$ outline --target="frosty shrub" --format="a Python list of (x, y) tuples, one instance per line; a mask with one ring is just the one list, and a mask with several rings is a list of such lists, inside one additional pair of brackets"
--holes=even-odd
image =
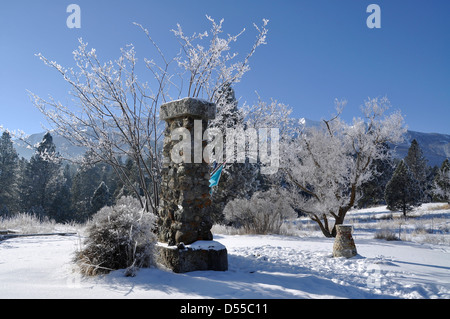
[(400, 240), (400, 239), (396, 234), (394, 230), (385, 228), (376, 232), (374, 236), (375, 239), (381, 239), (389, 241), (393, 241)]
[(290, 205), (286, 202), (286, 198), (273, 189), (265, 192), (257, 192), (249, 199), (236, 199), (228, 203), (224, 209), (225, 219), (235, 227), (244, 229), (245, 233), (258, 234), (266, 234), (270, 233), (279, 234), (283, 223), (285, 220), (296, 217), (297, 215)]
[(76, 254), (75, 261), (80, 267), (82, 274), (87, 275), (94, 275), (108, 272), (119, 269), (126, 269), (125, 275), (130, 276), (134, 276), (136, 270), (143, 267), (148, 267), (153, 264), (154, 246), (156, 239), (154, 232), (156, 218), (152, 213), (146, 212), (142, 208), (139, 201), (131, 197), (121, 197), (115, 206), (102, 208), (99, 212), (94, 215), (92, 221), (87, 230), (87, 237), (84, 244), (84, 248)]
[[(30, 92), (34, 104), (44, 115), (55, 132), (70, 141), (72, 145), (82, 147), (91, 153), (87, 164), (104, 163), (112, 166), (117, 176), (148, 211), (156, 211), (159, 205), (159, 196), (163, 158), (160, 145), (164, 137), (158, 114), (161, 104), (183, 97), (203, 98), (215, 103), (223, 94), (217, 94), (224, 86), (240, 82), (246, 72), (250, 70), (249, 63), (257, 48), (266, 43), (268, 19), (263, 19), (261, 26), (254, 24), (256, 31), (256, 37), (247, 54), (238, 54), (232, 47), (244, 30), (235, 35), (231, 35), (223, 30), (223, 19), (218, 22), (207, 16), (211, 26), (210, 31), (196, 32), (190, 36), (185, 33), (180, 25), (172, 31), (179, 44), (178, 49), (165, 53), (152, 38), (150, 32), (139, 24), (135, 23), (142, 30), (149, 41), (151, 48), (146, 59), (137, 59), (137, 52), (132, 44), (122, 48), (119, 56), (116, 60), (102, 61), (96, 51), (80, 38), (78, 48), (72, 51), (76, 68), (66, 68), (40, 54), (36, 54), (46, 65), (54, 69), (70, 88), (71, 103), (62, 103), (50, 96), (46, 100)], [(129, 178), (127, 166), (122, 164), (119, 158), (129, 158), (136, 167), (137, 180)], [(143, 73), (148, 80), (143, 82), (140, 77)], [(148, 77), (143, 71), (148, 70)]]

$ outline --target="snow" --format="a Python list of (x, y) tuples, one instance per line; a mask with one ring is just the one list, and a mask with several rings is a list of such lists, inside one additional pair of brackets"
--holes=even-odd
[[(213, 240), (209, 241), (204, 240), (200, 240), (188, 245), (184, 245), (185, 249), (192, 250), (215, 250), (217, 251), (222, 250), (226, 248), (225, 246), (218, 242)], [(178, 249), (177, 246), (170, 246), (169, 247), (167, 243), (162, 243), (158, 242), (157, 245), (163, 247), (173, 249)]]
[[(450, 246), (410, 241), (389, 241), (374, 239), (372, 232), (361, 222), (354, 225), (354, 234), (358, 255), (350, 259), (332, 257), (333, 239), (323, 237), (318, 233), (311, 233), (307, 236), (255, 235), (215, 235), (214, 240), (228, 249), (229, 270), (225, 272), (201, 271), (179, 274), (163, 269), (153, 268), (140, 270), (135, 277), (125, 277), (122, 269), (106, 275), (86, 278), (80, 276), (72, 262), (74, 252), (80, 248), (83, 239), (79, 236), (52, 236), (16, 238), (0, 241), (0, 298), (169, 298), (173, 299), (234, 298), (242, 299), (277, 298), (428, 298), (450, 299)], [(349, 220), (372, 218), (376, 215), (388, 214), (384, 208), (353, 211)], [(425, 208), (416, 214), (428, 213)], [(448, 220), (450, 209), (445, 211)]]

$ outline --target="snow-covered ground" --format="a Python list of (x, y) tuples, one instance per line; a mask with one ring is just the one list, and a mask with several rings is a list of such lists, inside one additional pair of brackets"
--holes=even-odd
[[(383, 208), (352, 211), (348, 220), (355, 222), (354, 237), (359, 255), (350, 259), (331, 257), (333, 240), (324, 237), (317, 232), (309, 231), (308, 236), (252, 235), (215, 235), (215, 239), (227, 247), (228, 252), (229, 270), (225, 272), (202, 271), (180, 274), (161, 269), (141, 269), (135, 277), (125, 277), (120, 269), (107, 275), (91, 278), (83, 278), (78, 274), (71, 261), (73, 254), (80, 246), (82, 241), (79, 236), (24, 237), (0, 241), (0, 298), (228, 298), (442, 298), (450, 299), (450, 244), (445, 240), (438, 243), (410, 235), (411, 241), (388, 241), (373, 238), (375, 221), (383, 214), (390, 214)], [(436, 214), (433, 220), (428, 221), (434, 229), (425, 233), (429, 236), (445, 237), (448, 233), (450, 210), (432, 210), (432, 206), (426, 206), (415, 212), (417, 220), (426, 215)], [(404, 236), (409, 236), (407, 229), (413, 227), (406, 221), (403, 225)], [(299, 220), (297, 224), (301, 226), (307, 220)], [(441, 230), (446, 224), (447, 232)]]

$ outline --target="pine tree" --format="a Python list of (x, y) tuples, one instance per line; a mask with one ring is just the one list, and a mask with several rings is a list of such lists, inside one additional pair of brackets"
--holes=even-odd
[(116, 198), (113, 194), (119, 193), (120, 188), (125, 187), (123, 183), (119, 179), (112, 166), (103, 163), (91, 164), (89, 158), (91, 155), (90, 151), (85, 153), (83, 163), (79, 166), (71, 181), (71, 210), (73, 214), (73, 218), (79, 222), (83, 222), (90, 218), (96, 211), (92, 206), (93, 195), (101, 183), (104, 182), (111, 196), (109, 204), (114, 204)]
[[(121, 180), (114, 180), (114, 176), (110, 176), (113, 178), (110, 178), (111, 183), (115, 183), (115, 191), (110, 192), (115, 195), (113, 196), (115, 200), (119, 200), (121, 197), (128, 196), (136, 197), (135, 193), (129, 184), (134, 184), (135, 187), (139, 187), (139, 176), (138, 169), (135, 163), (131, 158), (127, 158), (123, 166), (123, 170), (129, 181), (125, 183)], [(140, 188), (140, 195), (143, 196), (143, 192)], [(150, 181), (146, 181), (149, 182), (145, 185), (149, 185)]]
[(6, 131), (4, 131), (0, 139), (0, 210), (5, 214), (14, 212), (18, 210), (18, 205), (17, 201), (18, 193), (18, 170), (19, 160), (18, 155), (13, 146), (10, 134)]
[(425, 200), (426, 193), (425, 192), (428, 186), (427, 183), (427, 177), (429, 169), (428, 170), (427, 161), (423, 154), (423, 152), (415, 138), (411, 143), (410, 147), (406, 156), (404, 160), (406, 165), (408, 166), (411, 172), (419, 184), (423, 193), (423, 197), (422, 200)]
[(63, 171), (60, 174), (59, 178), (60, 182), (60, 186), (56, 193), (55, 197), (52, 204), (51, 213), (53, 214), (48, 217), (53, 219), (57, 222), (64, 222), (73, 221), (74, 219), (72, 208), (71, 197), (72, 176), (71, 169), (71, 165), (66, 164)]
[(50, 133), (46, 133), (37, 147), (36, 151), (25, 168), (21, 188), (21, 196), (23, 208), (26, 211), (38, 212), (47, 216), (51, 217), (56, 215), (54, 201), (56, 198), (61, 185), (64, 181), (60, 168), (60, 162), (59, 155), (56, 151), (56, 147)]
[(230, 127), (234, 127), (239, 124), (243, 124), (243, 116), (238, 108), (238, 102), (235, 96), (235, 92), (232, 86), (228, 84), (224, 84), (221, 89), (217, 92), (216, 102), (217, 108), (216, 117), (210, 122), (210, 126), (219, 128), (223, 130)]
[[(373, 170), (374, 174), (373, 178), (368, 181), (361, 186), (361, 191), (362, 195), (358, 203), (358, 207), (368, 207), (384, 203), (384, 195), (386, 186), (389, 181), (392, 177), (394, 170), (394, 164), (392, 158), (387, 157), (381, 160), (379, 159), (374, 160), (371, 165), (371, 169)], [(386, 142), (379, 146), (382, 150), (383, 154), (387, 154), (389, 147)]]
[(92, 197), (91, 204), (93, 214), (94, 213), (98, 212), (100, 209), (111, 204), (111, 196), (108, 187), (103, 180), (95, 191)]
[(407, 212), (411, 211), (413, 207), (420, 206), (423, 193), (418, 182), (404, 161), (401, 161), (395, 170), (391, 180), (387, 183), (385, 191), (385, 198), (388, 210), (397, 211), (402, 211), (404, 216), (406, 217)]
[(442, 164), (440, 169), (438, 170), (434, 180), (434, 187), (433, 191), (434, 195), (434, 199), (438, 201), (446, 201), (450, 204), (450, 162), (447, 158)]
[[(71, 194), (71, 200), (72, 206), (71, 208), (73, 212), (75, 220), (82, 222), (86, 221), (91, 216), (92, 212), (91, 200), (92, 196), (102, 179), (101, 164), (92, 165), (88, 164), (83, 164), (78, 169), (72, 181)], [(91, 155), (88, 151), (84, 156), (85, 162), (90, 163), (87, 159)]]
[[(224, 209), (227, 203), (238, 198), (250, 198), (259, 185), (258, 177), (259, 173), (258, 165), (249, 163), (248, 158), (245, 163), (240, 163), (228, 161), (222, 172), (219, 184), (213, 189), (212, 198), (212, 217), (215, 223), (221, 223), (224, 219)], [(210, 127), (219, 128), (223, 133), (224, 138), (223, 142), (225, 154), (227, 140), (226, 131), (227, 128), (245, 128), (244, 120), (243, 116), (238, 108), (238, 102), (236, 99), (234, 90), (229, 84), (225, 84), (217, 94), (217, 114), (215, 119), (210, 123)], [(219, 165), (223, 163), (211, 163), (211, 171), (213, 171), (215, 165)]]

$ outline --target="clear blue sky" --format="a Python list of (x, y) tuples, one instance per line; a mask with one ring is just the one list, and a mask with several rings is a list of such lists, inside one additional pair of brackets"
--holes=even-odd
[[(72, 66), (72, 52), (77, 46), (77, 38), (81, 37), (96, 49), (100, 59), (113, 59), (119, 56), (119, 49), (129, 43), (134, 44), (140, 58), (147, 57), (150, 47), (144, 35), (132, 22), (138, 22), (148, 28), (156, 41), (169, 52), (175, 52), (177, 43), (170, 30), (180, 23), (188, 34), (208, 29), (209, 23), (205, 18), (205, 13), (218, 20), (225, 18), (224, 28), (227, 33), (236, 33), (244, 27), (248, 30), (235, 47), (242, 54), (246, 53), (255, 35), (252, 22), (260, 23), (263, 18), (270, 18), (268, 44), (260, 48), (251, 62), (252, 69), (236, 87), (236, 95), (249, 103), (256, 101), (255, 90), (265, 99), (273, 98), (292, 106), (295, 116), (318, 120), (329, 117), (334, 111), (333, 99), (348, 99), (348, 104), (344, 112), (344, 119), (349, 120), (360, 114), (359, 107), (367, 97), (387, 96), (395, 108), (400, 109), (405, 116), (409, 130), (450, 134), (450, 1), (444, 0), (289, 0), (219, 0), (112, 1), (56, 0), (10, 0), (0, 3), (0, 124), (12, 130), (21, 129), (29, 133), (42, 131), (41, 124), (46, 121), (34, 107), (27, 94), (27, 89), (43, 97), (51, 94), (63, 102), (70, 101), (64, 81), (51, 69), (43, 64), (34, 54), (39, 52), (64, 66)], [(68, 29), (66, 8), (71, 2), (81, 6), (81, 29)], [(366, 8), (371, 2), (381, 6), (381, 29), (368, 29)]]

